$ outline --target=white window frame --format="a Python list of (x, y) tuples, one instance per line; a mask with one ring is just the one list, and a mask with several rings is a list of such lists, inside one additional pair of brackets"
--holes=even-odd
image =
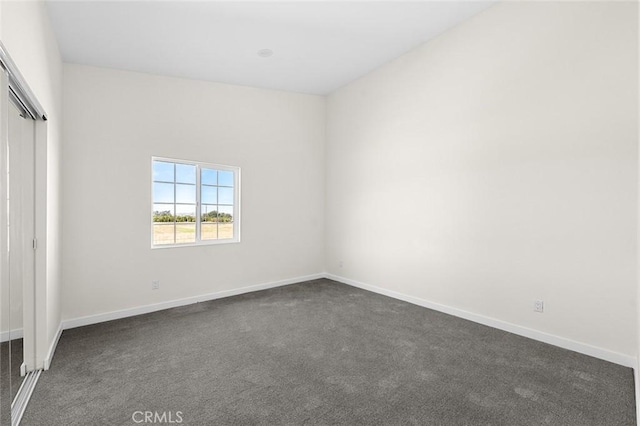
[[(225, 165), (186, 160), (164, 157), (152, 156), (151, 161), (150, 179), (151, 185), (151, 208), (150, 227), (151, 249), (158, 249), (210, 245), (240, 243), (240, 229), (241, 199), (240, 195), (241, 171), (240, 167), (236, 166)], [(153, 186), (154, 182), (153, 169), (153, 163), (157, 161), (197, 166), (196, 167), (196, 229), (195, 242), (163, 244), (154, 244), (154, 223), (153, 219), (154, 209), (154, 199)], [(204, 240), (201, 240), (201, 168), (229, 171), (233, 172), (234, 177), (233, 230), (233, 238)]]

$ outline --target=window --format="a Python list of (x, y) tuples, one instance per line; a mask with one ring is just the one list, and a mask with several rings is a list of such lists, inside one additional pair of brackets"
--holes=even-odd
[(210, 164), (189, 161), (152, 157), (152, 247), (240, 242), (239, 203), (240, 168), (236, 167)]

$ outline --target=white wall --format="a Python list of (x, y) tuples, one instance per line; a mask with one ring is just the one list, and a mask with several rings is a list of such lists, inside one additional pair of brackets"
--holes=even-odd
[(42, 258), (43, 274), (39, 279), (46, 287), (45, 299), (37, 312), (41, 317), (39, 335), (45, 336), (45, 340), (36, 343), (37, 357), (40, 363), (46, 356), (51, 344), (55, 340), (61, 317), (60, 306), (61, 261), (60, 182), (60, 171), (62, 71), (62, 63), (58, 47), (48, 17), (44, 3), (39, 1), (1, 1), (0, 6), (0, 39), (7, 49), (36, 96), (48, 114), (46, 145), (40, 149), (38, 161), (43, 163), (41, 170), (46, 169), (46, 174), (41, 177), (42, 188), (40, 200), (46, 202), (46, 218), (44, 222), (37, 225), (40, 233), (41, 249), (46, 254)]
[[(329, 96), (327, 106), (326, 248), (327, 270), (335, 275), (632, 357), (636, 357), (636, 310), (638, 129), (637, 5), (629, 2), (520, 2), (499, 4)], [(545, 314), (532, 312), (535, 299), (545, 300)]]
[[(109, 312), (323, 272), (324, 152), (325, 100), (320, 97), (74, 65), (64, 65), (64, 91), (65, 133), (63, 183), (65, 188), (63, 214), (64, 228), (63, 267), (64, 287), (63, 318), (69, 319)], [(242, 170), (242, 241), (237, 244), (159, 249), (150, 249), (150, 169), (152, 156), (158, 156), (240, 166)], [(151, 280), (160, 280), (160, 290), (151, 290)]]

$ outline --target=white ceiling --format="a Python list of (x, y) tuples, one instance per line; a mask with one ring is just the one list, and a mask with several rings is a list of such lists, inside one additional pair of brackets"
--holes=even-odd
[[(493, 2), (430, 1), (416, 2), (391, 1), (381, 2), (277, 2), (161, 1), (56, 1), (48, 1), (48, 8), (63, 58), (67, 62), (257, 87), (315, 94), (327, 94), (406, 52), (490, 6)], [(273, 49), (274, 55), (266, 59), (256, 55), (260, 49)]]

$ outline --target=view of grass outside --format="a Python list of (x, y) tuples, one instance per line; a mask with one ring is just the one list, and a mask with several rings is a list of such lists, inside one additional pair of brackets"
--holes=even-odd
[[(156, 245), (180, 243), (191, 243), (195, 242), (195, 236), (196, 228), (195, 223), (179, 222), (175, 224), (175, 235), (176, 241), (174, 242), (174, 222), (154, 222), (153, 228), (154, 232), (153, 239)], [(201, 240), (229, 239), (233, 238), (233, 222), (226, 223), (204, 222), (201, 225)]]

